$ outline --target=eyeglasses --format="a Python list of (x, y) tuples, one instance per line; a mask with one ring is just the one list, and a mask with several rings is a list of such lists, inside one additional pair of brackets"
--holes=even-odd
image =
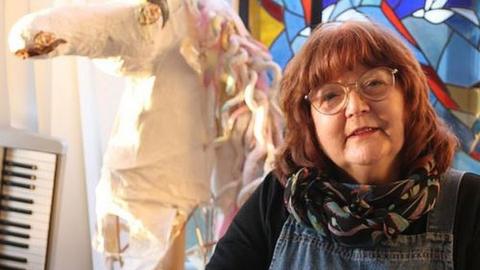
[(395, 75), (399, 70), (385, 67), (377, 67), (366, 72), (355, 82), (347, 84), (335, 83), (328, 83), (323, 85), (317, 89), (311, 91), (304, 98), (310, 101), (311, 105), (320, 113), (328, 115), (332, 115), (337, 113), (344, 109), (348, 101), (349, 93), (352, 89), (352, 85), (356, 88), (358, 93), (360, 93), (362, 97), (372, 101), (380, 101), (386, 98), (395, 84)]

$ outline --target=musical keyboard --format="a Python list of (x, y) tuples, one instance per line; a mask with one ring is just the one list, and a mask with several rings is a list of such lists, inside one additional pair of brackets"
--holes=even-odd
[(57, 202), (60, 185), (60, 178), (66, 147), (60, 140), (10, 128), (0, 129), (0, 170), (1, 174), (0, 189), (0, 269), (9, 269), (13, 270), (48, 269), (48, 256), (53, 248), (52, 241), (56, 223), (55, 216), (58, 206)]

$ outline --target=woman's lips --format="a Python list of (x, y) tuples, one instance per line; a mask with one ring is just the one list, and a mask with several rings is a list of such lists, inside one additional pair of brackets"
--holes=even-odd
[(352, 138), (359, 138), (368, 136), (374, 133), (379, 130), (379, 128), (369, 127), (363, 127), (365, 128), (361, 128), (357, 129), (348, 136), (347, 139)]

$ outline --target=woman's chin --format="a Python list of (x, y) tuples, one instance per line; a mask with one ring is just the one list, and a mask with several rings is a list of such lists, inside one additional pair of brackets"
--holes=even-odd
[(350, 164), (354, 164), (366, 166), (372, 166), (381, 163), (382, 161), (386, 161), (387, 156), (383, 148), (379, 144), (375, 147), (357, 147), (351, 150), (347, 150), (345, 154), (345, 158)]

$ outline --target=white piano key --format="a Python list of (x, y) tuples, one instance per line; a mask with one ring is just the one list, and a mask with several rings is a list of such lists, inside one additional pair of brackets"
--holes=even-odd
[(55, 168), (56, 164), (56, 162), (48, 161), (37, 160), (32, 158), (26, 157), (21, 157), (10, 154), (12, 153), (6, 152), (5, 159), (3, 160), (8, 166), (7, 162), (22, 163), (20, 164), (28, 165), (34, 167), (32, 170), (43, 170), (50, 171)]
[[(54, 170), (50, 171), (44, 170), (38, 170), (38, 171), (15, 167), (9, 166), (4, 166), (4, 168), (3, 172), (4, 176), (8, 176), (8, 174), (4, 171), (15, 173), (19, 173), (23, 174), (27, 176), (31, 176), (34, 179), (47, 179), (51, 181), (53, 181), (54, 177)], [(30, 178), (25, 178), (28, 179)]]
[(42, 195), (36, 196), (35, 191), (39, 191), (39, 189), (33, 190), (15, 187), (7, 186), (3, 186), (4, 190), (2, 190), (1, 194), (4, 195), (9, 196), (13, 196), (28, 199), (32, 199), (35, 205), (36, 204), (43, 205), (47, 205), (47, 206), (51, 205), (51, 195), (49, 196)]
[(8, 260), (0, 259), (0, 264), (4, 264), (13, 265), (17, 267), (23, 267), (28, 270), (33, 269), (43, 269), (45, 262), (45, 257), (46, 253), (45, 249), (35, 249), (31, 251), (21, 249), (9, 246), (2, 246), (0, 249), (0, 254), (24, 258), (28, 261), (25, 263), (15, 262)]
[(48, 229), (48, 216), (47, 221), (45, 215), (32, 215), (30, 216), (19, 214), (12, 212), (7, 212), (1, 211), (0, 214), (0, 219), (19, 223), (23, 224), (27, 224), (31, 226), (33, 230), (42, 230), (47, 231)]
[(46, 205), (50, 206), (51, 204), (51, 193), (49, 197), (48, 194), (43, 194), (35, 193), (34, 191), (21, 188), (12, 187), (8, 186), (4, 186), (2, 190), (1, 194), (19, 197), (27, 199), (32, 199), (34, 202), (34, 204)]
[[(0, 202), (0, 205), (4, 207), (8, 207), (21, 210), (22, 211), (30, 211), (33, 215), (37, 215), (37, 214), (41, 215), (45, 215), (47, 219), (49, 218), (51, 209), (47, 206), (38, 205), (34, 204), (27, 204), (14, 201), (8, 201), (4, 200)], [(1, 210), (4, 211), (8, 211), (6, 210)], [(28, 215), (30, 214), (26, 214), (24, 215)]]
[[(21, 169), (29, 170), (32, 172), (36, 172), (40, 171), (47, 172), (55, 172), (56, 167), (54, 163), (42, 162), (38, 162), (33, 160), (23, 159), (20, 160), (16, 159), (6, 159), (6, 161), (9, 161), (22, 163), (28, 165), (34, 165), (38, 167), (35, 169), (31, 169), (23, 168)], [(12, 167), (18, 169), (22, 167), (12, 166), (5, 163), (4, 164), (5, 167)]]
[[(35, 224), (29, 223), (32, 227), (32, 229), (28, 229), (10, 226), (6, 226), (0, 225), (0, 230), (8, 231), (8, 232), (21, 234), (26, 235), (30, 238), (24, 238), (16, 236), (11, 236), (12, 237), (20, 239), (29, 239), (37, 241), (46, 241), (48, 234), (48, 227), (44, 227), (42, 228), (38, 226)], [(3, 234), (0, 234), (0, 237), (6, 237), (10, 235)]]
[[(8, 180), (17, 183), (36, 186), (35, 187), (34, 189), (42, 189), (42, 188), (49, 192), (51, 195), (51, 192), (53, 188), (53, 183), (50, 181), (46, 181), (41, 179), (35, 180), (30, 180), (17, 177), (8, 176), (4, 176), (3, 179), (4, 180)], [(5, 186), (5, 184), (1, 184), (4, 186)]]
[(14, 242), (20, 244), (28, 245), (28, 247), (26, 248), (22, 248), (10, 245), (7, 245), (3, 244), (2, 247), (8, 247), (12, 250), (14, 250), (18, 252), (22, 252), (26, 254), (41, 254), (46, 252), (47, 241), (44, 241), (44, 239), (34, 238), (32, 239), (22, 240), (18, 238), (10, 237), (6, 237), (2, 236), (0, 239), (2, 239), (6, 241)]
[(55, 154), (42, 152), (27, 150), (21, 149), (15, 149), (7, 148), (7, 150), (6, 157), (11, 158), (9, 157), (16, 159), (22, 159), (22, 158), (34, 160), (47, 162), (54, 163), (56, 162), (56, 156)]

